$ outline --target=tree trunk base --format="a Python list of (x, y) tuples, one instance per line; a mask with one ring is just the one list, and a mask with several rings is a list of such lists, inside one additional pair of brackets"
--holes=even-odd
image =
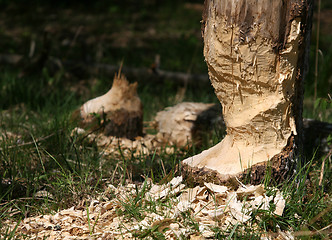
[(217, 96), (223, 108), (223, 117), (225, 122), (227, 135), (219, 144), (193, 157), (183, 160), (183, 169), (185, 176), (197, 185), (206, 180), (221, 184), (235, 180), (242, 181), (246, 179), (254, 184), (264, 181), (265, 176), (270, 177), (279, 182), (285, 179), (289, 173), (293, 175), (292, 164), (301, 153), (303, 128), (302, 124), (303, 82), (305, 68), (306, 52), (310, 27), (310, 17), (311, 1), (285, 1), (281, 0), (267, 1), (241, 0), (237, 1), (231, 0), (218, 1), (206, 0), (203, 20), (204, 54), (208, 67), (210, 80)]
[[(218, 151), (224, 145), (223, 141), (211, 148), (199, 154), (187, 159), (182, 162), (182, 174), (184, 178), (189, 186), (204, 185), (204, 182), (210, 182), (221, 185), (231, 186), (236, 188), (241, 182), (253, 184), (260, 184), (266, 179), (270, 179), (277, 183), (279, 183), (285, 180), (295, 172), (293, 170), (297, 159), (294, 159), (296, 147), (294, 143), (295, 136), (291, 136), (288, 140), (287, 146), (283, 150), (282, 152), (274, 156), (268, 161), (261, 162), (250, 165), (244, 169), (239, 159), (238, 164), (233, 163), (237, 161), (229, 161), (225, 163), (227, 159), (222, 162), (228, 152)], [(204, 163), (205, 158), (210, 164), (212, 158), (218, 163), (214, 165)], [(199, 160), (204, 165), (200, 168), (200, 164), (196, 164)], [(230, 151), (234, 151), (233, 147)]]

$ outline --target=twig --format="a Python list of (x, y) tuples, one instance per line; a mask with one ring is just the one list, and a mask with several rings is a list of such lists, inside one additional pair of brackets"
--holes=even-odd
[(320, 174), (319, 186), (323, 185), (322, 184), (324, 173), (325, 163), (326, 159), (330, 157), (332, 153), (332, 149), (331, 148), (328, 154), (327, 154), (323, 160)]
[[(139, 68), (123, 67), (122, 72), (127, 75), (132, 75), (138, 78), (145, 76), (152, 77), (157, 80), (167, 79), (173, 81), (187, 84), (190, 83), (195, 83), (199, 82), (204, 83), (209, 83), (209, 78), (207, 73), (199, 74), (191, 74), (187, 71), (186, 73), (182, 72), (176, 72), (168, 71), (157, 68)], [(56, 63), (56, 65), (65, 66), (63, 67), (69, 68), (74, 65), (77, 66), (81, 66), (86, 71), (94, 75), (97, 72), (102, 71), (104, 74), (114, 76), (114, 74), (118, 72), (120, 66), (100, 63), (93, 63), (87, 64), (83, 62), (72, 61), (72, 60), (63, 61), (53, 56), (49, 56), (49, 59)], [(16, 65), (20, 62), (24, 55), (10, 54), (0, 54), (0, 63)]]
[(319, 230), (315, 231), (300, 231), (294, 232), (294, 236), (296, 237), (303, 236), (310, 236), (326, 234), (331, 234), (331, 229), (330, 229), (332, 225), (332, 224), (329, 225)]
[(73, 47), (75, 44), (77, 39), (81, 32), (83, 28), (82, 24), (81, 26), (79, 26), (75, 33), (74, 37), (71, 42), (70, 46)]
[(327, 213), (329, 213), (332, 207), (332, 204), (330, 204), (326, 209), (321, 212), (313, 218), (311, 220), (309, 223), (309, 225), (311, 225), (318, 220), (324, 215)]
[[(23, 198), (12, 199), (12, 200), (1, 203), (0, 202), (0, 206), (3, 206), (13, 202), (19, 201), (32, 200), (45, 200), (46, 198), (47, 197), (21, 197)], [(47, 199), (47, 201), (55, 203), (58, 203), (58, 201), (52, 200), (48, 198)]]
[(35, 52), (36, 45), (36, 41), (33, 39), (31, 39), (30, 48), (28, 57), (31, 58), (32, 58)]
[[(122, 70), (126, 75), (133, 75), (138, 77), (141, 76), (152, 76), (156, 79), (168, 79), (174, 81), (185, 83), (194, 82), (209, 82), (208, 74), (192, 74), (180, 72), (175, 72), (167, 71), (159, 69), (143, 68), (139, 68), (123, 67)], [(93, 64), (88, 65), (84, 64), (87, 71), (92, 72), (102, 71), (105, 73), (103, 74), (114, 75), (117, 71), (120, 66), (98, 63)], [(68, 62), (65, 64), (74, 64)]]
[(32, 134), (30, 132), (30, 135), (32, 139), (36, 149), (40, 162), (43, 169), (45, 175), (46, 172), (43, 162), (39, 149), (36, 141)]
[(236, 177), (235, 176), (236, 181), (244, 188), (246, 189), (247, 187)]
[(318, 0), (318, 7), (317, 26), (316, 39), (315, 60), (315, 73), (314, 90), (314, 102), (316, 101), (317, 95), (317, 91), (318, 73), (318, 61), (319, 43), (319, 39), (320, 21), (320, 16), (321, 0)]
[(112, 183), (114, 179), (116, 172), (116, 171), (118, 168), (119, 163), (117, 163), (112, 175), (112, 177), (110, 181)]
[[(49, 138), (55, 135), (55, 133), (53, 133), (49, 135), (38, 139), (34, 139), (34, 141), (27, 142), (19, 144), (7, 146), (6, 148), (8, 149), (17, 148), (15, 147), (20, 147), (24, 146), (31, 145), (38, 143), (42, 141), (44, 141)], [(0, 148), (0, 151), (3, 151), (3, 148)], [(58, 130), (61, 131), (63, 130)]]
[[(73, 164), (77, 164), (77, 161), (72, 160), (70, 159), (66, 159), (66, 161), (72, 163)], [(79, 164), (85, 167), (87, 166), (87, 164), (81, 163)]]
[(163, 160), (161, 158), (161, 163), (163, 171), (164, 176), (167, 176), (167, 173), (164, 166)]

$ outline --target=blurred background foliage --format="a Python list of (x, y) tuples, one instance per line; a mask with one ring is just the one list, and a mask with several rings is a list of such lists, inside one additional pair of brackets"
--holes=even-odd
[[(33, 1), (21, 0), (0, 0), (1, 11), (0, 16), (0, 70), (2, 82), (0, 107), (5, 108), (24, 102), (32, 102), (31, 106), (42, 106), (48, 98), (62, 99), (62, 96), (72, 96), (80, 102), (106, 91), (111, 86), (112, 76), (101, 70), (91, 72), (85, 67), (98, 63), (117, 66), (122, 62), (125, 67), (150, 69), (155, 63), (156, 56), (160, 56), (160, 69), (195, 74), (206, 74), (207, 70), (203, 55), (203, 41), (201, 35), (201, 16), (203, 8), (203, 0), (115, 0), (109, 1), (69, 0), (47, 1), (37, 0)], [(322, 1), (321, 5), (318, 60), (317, 97), (330, 101), (329, 95), (332, 84), (332, 33), (330, 29), (332, 21), (332, 1)], [(139, 81), (139, 92), (149, 109), (151, 96), (145, 98), (144, 93), (155, 95), (160, 103), (155, 108), (159, 110), (165, 105), (173, 104), (168, 95), (176, 95), (183, 84), (170, 79), (159, 81), (150, 76), (135, 76), (129, 76), (129, 81)], [(309, 64), (309, 70), (305, 86), (305, 117), (311, 117), (329, 120), (331, 113), (320, 115), (312, 109), (319, 106), (315, 98), (315, 72), (316, 36), (318, 23), (317, 12), (317, 1), (315, 1)], [(187, 91), (183, 100), (217, 102), (210, 84), (196, 82), (185, 86)], [(3, 55), (20, 56), (20, 60), (13, 64), (14, 58), (4, 60)]]

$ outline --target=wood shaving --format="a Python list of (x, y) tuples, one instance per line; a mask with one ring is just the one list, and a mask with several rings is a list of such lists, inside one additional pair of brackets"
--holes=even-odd
[[(285, 205), (285, 200), (279, 190), (273, 189), (271, 197), (266, 195), (266, 190), (262, 185), (256, 186), (247, 186), (234, 191), (223, 186), (205, 182), (204, 187), (186, 188), (181, 177), (175, 177), (168, 184), (157, 185), (148, 180), (143, 184), (129, 184), (116, 187), (110, 185), (105, 193), (98, 198), (100, 200), (93, 199), (84, 207), (73, 207), (62, 210), (54, 214), (36, 216), (24, 219), (19, 225), (16, 232), (16, 236), (25, 235), (30, 239), (130, 239), (139, 238), (152, 239), (149, 234), (155, 232), (162, 233), (166, 239), (203, 239), (215, 237), (214, 227), (225, 231), (236, 224), (242, 224), (251, 223), (253, 211), (261, 209), (268, 211), (272, 215), (282, 215)], [(141, 218), (137, 218), (130, 214), (126, 213), (126, 209), (137, 196), (143, 207), (139, 210), (139, 205), (135, 211), (139, 211)], [(13, 229), (17, 223), (8, 221), (5, 225)], [(271, 210), (271, 203), (275, 204), (275, 211)], [(112, 193), (112, 199), (106, 196)], [(195, 229), (192, 223), (197, 224)], [(263, 239), (268, 239), (265, 235)]]
[[(160, 139), (158, 134), (154, 135), (147, 134), (143, 137), (137, 137), (136, 139), (132, 140), (125, 138), (121, 138), (113, 136), (107, 136), (102, 133), (89, 133), (83, 129), (76, 127), (71, 134), (73, 136), (78, 136), (85, 137), (91, 143), (96, 143), (99, 148), (101, 148), (102, 152), (104, 156), (115, 156), (119, 157), (122, 153), (125, 156), (130, 156), (139, 157), (164, 151), (168, 154), (173, 154), (175, 151), (175, 147), (166, 145), (163, 139)], [(121, 149), (121, 154), (119, 150), (119, 149)]]

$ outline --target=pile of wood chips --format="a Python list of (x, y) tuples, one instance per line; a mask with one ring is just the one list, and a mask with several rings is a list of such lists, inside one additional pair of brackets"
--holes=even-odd
[(121, 149), (123, 156), (130, 156), (139, 157), (139, 156), (152, 154), (155, 152), (164, 151), (168, 154), (171, 154), (175, 152), (175, 146), (167, 144), (163, 138), (158, 135), (160, 134), (155, 135), (147, 134), (143, 137), (140, 136), (133, 140), (125, 138), (121, 138), (113, 136), (107, 136), (102, 133), (89, 133), (85, 130), (81, 128), (76, 128), (72, 131), (72, 135), (77, 135), (81, 136), (86, 137), (89, 142), (95, 142), (97, 146), (101, 148), (103, 155), (120, 155), (119, 149)]
[[(175, 177), (169, 183), (162, 185), (157, 185), (148, 180), (139, 185), (131, 184), (116, 187), (112, 185), (97, 199), (88, 200), (89, 204), (83, 204), (48, 215), (43, 215), (24, 219), (17, 227), (16, 236), (26, 235), (30, 239), (135, 239), (152, 239), (153, 234), (163, 234), (166, 239), (215, 239), (214, 227), (227, 231), (237, 225), (242, 226), (246, 224), (255, 230), (252, 219), (252, 213), (258, 209), (264, 210), (261, 214), (282, 215), (285, 205), (285, 200), (278, 189), (270, 189), (266, 191), (262, 185), (254, 186), (242, 186), (235, 191), (223, 186), (207, 183), (203, 187), (187, 188), (183, 182), (182, 177)], [(278, 231), (279, 239), (293, 239), (290, 233)], [(273, 239), (266, 233), (262, 239)], [(15, 227), (17, 223), (11, 223), (11, 229)], [(241, 231), (241, 227), (237, 227), (235, 231)], [(255, 219), (259, 218), (259, 213)]]

